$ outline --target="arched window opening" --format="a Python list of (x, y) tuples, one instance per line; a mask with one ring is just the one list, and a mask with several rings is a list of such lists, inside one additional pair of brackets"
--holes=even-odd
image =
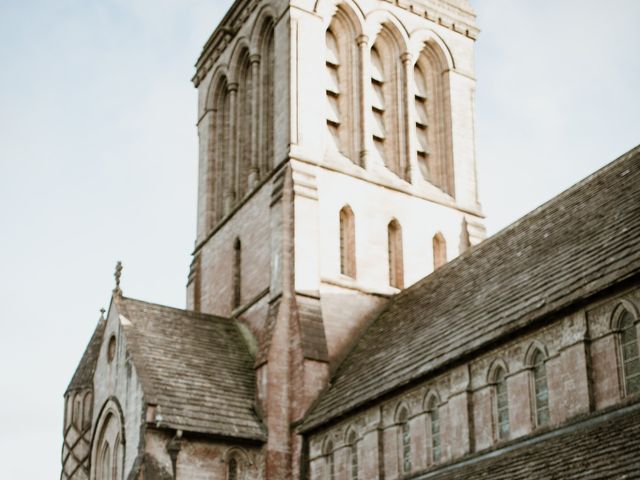
[(235, 176), (236, 180), (235, 190), (237, 193), (237, 199), (240, 200), (248, 193), (249, 171), (250, 173), (252, 151), (251, 147), (252, 141), (252, 111), (253, 83), (251, 66), (249, 54), (246, 50), (242, 55), (239, 65), (238, 74), (237, 119), (238, 132), (237, 139), (237, 156)]
[(423, 178), (446, 193), (454, 195), (452, 156), (450, 152), (450, 144), (449, 109), (447, 105), (446, 84), (446, 76), (447, 66), (445, 61), (433, 45), (426, 43), (414, 67), (414, 90), (415, 94), (414, 105), (417, 158), (419, 168)]
[(414, 68), (415, 113), (416, 141), (418, 166), (424, 179), (431, 181), (432, 177), (431, 170), (430, 161), (431, 151), (430, 153), (429, 128), (429, 119), (428, 108), (427, 87), (424, 74), (418, 64)]
[(237, 308), (241, 305), (242, 295), (242, 249), (241, 242), (239, 238), (237, 238), (234, 245), (234, 252), (233, 275), (233, 308)]
[(633, 316), (629, 311), (625, 309), (620, 318), (620, 342), (622, 355), (625, 395), (631, 395), (640, 392), (640, 356), (638, 344), (637, 329)]
[(434, 269), (437, 269), (447, 263), (447, 258), (446, 241), (444, 237), (441, 233), (437, 233), (433, 238), (433, 251)]
[(346, 206), (340, 210), (340, 270), (342, 274), (352, 278), (356, 278), (355, 233), (355, 225), (354, 214), (349, 206)]
[(336, 150), (341, 150), (341, 138), (340, 131), (342, 115), (341, 116), (340, 99), (341, 90), (340, 87), (340, 53), (337, 40), (333, 32), (329, 29), (326, 34), (326, 69), (327, 79), (326, 92), (328, 105), (327, 120), (327, 125)]
[(274, 157), (274, 127), (275, 117), (274, 113), (275, 109), (274, 101), (275, 89), (274, 85), (275, 77), (275, 67), (274, 48), (275, 44), (274, 25), (272, 20), (269, 20), (264, 27), (262, 35), (263, 41), (261, 55), (261, 68), (262, 90), (261, 100), (262, 105), (261, 126), (261, 161), (260, 176), (263, 177), (274, 168), (275, 164)]
[(400, 53), (393, 36), (387, 28), (383, 28), (370, 54), (371, 88), (371, 108), (372, 122), (371, 133), (376, 150), (386, 167), (402, 178), (406, 178), (406, 160), (402, 153), (403, 129), (399, 128), (402, 111), (401, 97), (402, 73), (403, 69), (400, 58)]
[(82, 400), (79, 393), (75, 395), (72, 413), (72, 423), (77, 429), (81, 429), (82, 419)]
[(359, 470), (359, 460), (358, 455), (357, 440), (355, 432), (351, 431), (348, 437), (347, 441), (349, 445), (350, 457), (350, 480), (358, 480)]
[(547, 424), (550, 418), (549, 413), (549, 403), (548, 392), (547, 375), (544, 354), (539, 350), (537, 350), (532, 358), (534, 393), (535, 417), (537, 426), (542, 426)]
[(227, 480), (238, 480), (239, 477), (238, 472), (239, 467), (237, 459), (233, 457), (229, 459), (227, 467)]
[(329, 441), (325, 446), (325, 452), (326, 466), (327, 476), (328, 480), (336, 480), (335, 463), (334, 454), (333, 443)]
[(432, 464), (438, 463), (441, 458), (441, 446), (440, 423), (440, 416), (437, 398), (434, 396), (429, 400), (427, 408), (428, 412), (429, 427), (428, 430), (430, 434), (430, 453), (429, 458)]
[(510, 431), (508, 399), (508, 394), (505, 369), (498, 366), (494, 374), (495, 388), (495, 400), (497, 416), (497, 437), (500, 439), (504, 439), (508, 438)]
[(358, 134), (356, 136), (359, 112), (357, 106), (359, 88), (356, 46), (356, 33), (345, 7), (341, 5), (337, 10), (329, 28), (326, 33), (326, 72), (327, 124), (333, 149), (337, 151), (354, 162), (359, 162), (359, 156), (357, 152)]
[(91, 425), (92, 401), (92, 395), (90, 392), (85, 394), (83, 408), (83, 429), (88, 429)]
[(402, 230), (400, 224), (394, 219), (388, 226), (388, 249), (389, 271), (389, 282), (390, 286), (400, 289), (404, 288), (404, 273), (403, 250)]
[(402, 408), (398, 415), (398, 422), (400, 429), (401, 460), (402, 472), (405, 473), (410, 472), (412, 468), (411, 449), (411, 435), (407, 408)]
[(98, 480), (113, 480), (112, 472), (113, 460), (111, 453), (111, 449), (109, 444), (105, 442), (105, 443), (101, 452), (100, 469), (98, 477)]
[(227, 78), (221, 78), (215, 91), (214, 102), (214, 114), (211, 151), (212, 163), (211, 187), (213, 191), (212, 198), (213, 204), (212, 208), (214, 224), (220, 221), (231, 209), (232, 182), (232, 166), (230, 162), (230, 137), (229, 133), (230, 127), (230, 99)]

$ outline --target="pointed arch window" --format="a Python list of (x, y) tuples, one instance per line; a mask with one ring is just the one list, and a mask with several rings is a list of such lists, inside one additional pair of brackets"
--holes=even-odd
[(624, 391), (626, 395), (632, 395), (640, 392), (640, 355), (638, 343), (637, 329), (634, 317), (627, 309), (624, 309), (619, 318), (620, 344), (620, 348), (622, 360), (622, 372), (624, 379)]
[(434, 269), (437, 269), (447, 263), (447, 256), (446, 241), (444, 237), (441, 233), (437, 233), (433, 238), (433, 251)]
[(239, 238), (237, 238), (234, 244), (234, 252), (233, 275), (233, 308), (237, 308), (241, 305), (242, 297), (242, 247), (241, 242)]
[(414, 67), (414, 113), (417, 156), (418, 165), (423, 178), (446, 193), (453, 195), (453, 175), (452, 156), (450, 152), (450, 126), (449, 111), (446, 92), (447, 85), (446, 78), (448, 67), (438, 47), (427, 42), (422, 50)]
[(403, 250), (402, 230), (400, 225), (395, 219), (388, 224), (388, 250), (389, 272), (389, 282), (390, 286), (400, 289), (404, 288), (404, 273)]
[(411, 448), (411, 434), (407, 408), (402, 407), (398, 414), (398, 420), (400, 437), (401, 455), (401, 464), (403, 473), (407, 473), (411, 471), (412, 467)]
[(343, 4), (338, 7), (329, 27), (326, 33), (326, 72), (327, 124), (333, 148), (355, 163), (359, 162), (357, 126), (360, 114), (358, 104), (360, 97), (359, 92), (361, 88), (359, 81), (358, 55), (356, 41), (357, 36), (356, 29), (352, 20), (353, 12)]
[(227, 470), (227, 480), (238, 480), (239, 476), (238, 475), (238, 471), (239, 467), (237, 459), (233, 457), (228, 461)]
[(334, 452), (333, 443), (330, 441), (328, 441), (325, 446), (324, 452), (325, 456), (326, 464), (325, 462), (326, 470), (326, 476), (328, 480), (336, 480), (336, 474)]
[(340, 270), (342, 274), (352, 278), (356, 278), (356, 262), (355, 239), (355, 221), (353, 212), (349, 206), (344, 206), (340, 212)]
[(542, 426), (547, 424), (550, 418), (549, 411), (549, 395), (547, 379), (547, 374), (545, 360), (545, 356), (538, 348), (532, 356), (533, 391), (534, 395), (533, 401), (535, 414), (536, 426)]
[(232, 179), (232, 166), (230, 160), (230, 153), (231, 149), (230, 140), (230, 104), (229, 85), (226, 78), (222, 77), (218, 82), (215, 92), (214, 101), (212, 144), (210, 148), (212, 159), (210, 163), (211, 172), (212, 204), (212, 214), (213, 224), (221, 220), (230, 210), (231, 205)]
[(349, 476), (350, 480), (358, 480), (359, 476), (359, 459), (358, 454), (357, 439), (355, 431), (351, 431), (347, 439), (347, 442), (349, 446), (349, 454), (350, 474)]
[(441, 445), (440, 422), (440, 415), (437, 397), (432, 396), (427, 403), (428, 417), (428, 431), (430, 435), (430, 455), (427, 456), (432, 464), (439, 463), (441, 458)]
[(378, 154), (387, 168), (403, 179), (407, 177), (406, 160), (403, 150), (406, 140), (406, 132), (400, 126), (403, 113), (402, 99), (404, 91), (401, 87), (404, 81), (403, 69), (400, 49), (390, 27), (384, 25), (370, 53), (371, 89), (371, 135)]
[(509, 415), (508, 394), (506, 375), (506, 371), (502, 366), (498, 366), (494, 372), (493, 377), (495, 384), (495, 407), (497, 422), (497, 439), (504, 439), (508, 438), (510, 431)]
[(274, 101), (275, 87), (275, 64), (274, 51), (275, 45), (274, 24), (272, 19), (269, 19), (263, 27), (261, 38), (263, 39), (261, 51), (261, 96), (261, 135), (260, 150), (261, 154), (260, 169), (261, 176), (263, 176), (275, 166), (274, 153), (274, 127), (275, 117), (274, 113), (275, 109)]
[(418, 165), (422, 175), (426, 180), (430, 181), (432, 176), (431, 173), (430, 160), (431, 154), (429, 136), (430, 133), (427, 90), (425, 76), (419, 64), (414, 67), (415, 114), (416, 141)]
[(252, 113), (253, 83), (251, 65), (248, 50), (242, 53), (239, 64), (238, 73), (239, 85), (238, 83), (237, 118), (238, 133), (237, 136), (237, 151), (238, 153), (235, 168), (235, 177), (236, 181), (235, 188), (238, 200), (242, 199), (248, 191), (249, 172), (251, 166), (252, 122)]

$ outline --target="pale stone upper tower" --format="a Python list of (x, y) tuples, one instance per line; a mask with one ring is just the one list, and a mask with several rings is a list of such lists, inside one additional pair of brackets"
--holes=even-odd
[[(198, 62), (194, 81), (199, 91), (200, 172), (197, 240), (188, 289), (188, 308), (207, 313), (238, 318), (255, 344), (259, 405), (269, 431), (267, 469), (282, 473), (297, 461), (295, 439), (290, 439), (289, 424), (298, 421), (326, 383), (327, 377), (370, 316), (384, 304), (389, 295), (411, 285), (483, 238), (482, 213), (478, 199), (474, 137), (474, 38), (478, 32), (473, 11), (465, 0), (418, 0), (396, 3), (379, 0), (237, 0), (207, 43)], [(286, 418), (281, 418), (281, 403), (288, 404)]]

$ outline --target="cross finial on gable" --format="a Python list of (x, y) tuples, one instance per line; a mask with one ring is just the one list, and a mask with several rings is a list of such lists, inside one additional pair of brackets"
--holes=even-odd
[(116, 266), (114, 275), (115, 279), (115, 287), (113, 291), (114, 295), (118, 296), (122, 296), (122, 291), (120, 287), (120, 283), (122, 274), (123, 266), (121, 261), (118, 261)]

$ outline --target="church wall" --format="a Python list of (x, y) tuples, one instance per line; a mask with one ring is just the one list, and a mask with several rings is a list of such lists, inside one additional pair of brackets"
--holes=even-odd
[[(595, 303), (557, 318), (531, 332), (512, 339), (464, 364), (425, 381), (408, 390), (378, 402), (328, 428), (311, 434), (309, 441), (310, 479), (323, 479), (330, 453), (324, 448), (330, 440), (336, 451), (344, 445), (347, 432), (355, 428), (361, 445), (367, 444), (367, 451), (362, 453), (362, 470), (368, 479), (382, 478), (376, 469), (383, 468), (386, 479), (401, 478), (402, 461), (401, 430), (395, 415), (402, 404), (409, 408), (410, 414), (412, 472), (419, 472), (436, 464), (458, 459), (470, 453), (485, 450), (505, 441), (522, 437), (536, 431), (554, 428), (574, 418), (624, 401), (616, 334), (611, 332), (612, 316), (620, 304), (633, 311), (639, 326), (637, 312), (640, 305), (640, 289), (635, 287), (611, 295)], [(536, 410), (531, 361), (535, 348), (544, 352), (549, 403), (549, 423), (536, 425)], [(491, 373), (498, 365), (505, 367), (508, 396), (509, 435), (505, 438), (498, 437), (496, 392)], [(439, 463), (433, 460), (431, 447), (432, 437), (426, 399), (435, 394), (439, 397), (440, 433), (442, 453)], [(345, 475), (335, 477), (340, 480), (351, 478)], [(343, 457), (336, 455), (335, 462)]]
[[(243, 307), (254, 300), (269, 286), (270, 278), (271, 245), (270, 240), (270, 186), (268, 182), (248, 200), (241, 209), (220, 228), (203, 246), (199, 252), (201, 291), (200, 307), (202, 312), (224, 316), (230, 316), (235, 308), (233, 304), (234, 290), (234, 249), (236, 238), (241, 240), (241, 297), (239, 306)], [(250, 324), (256, 322), (251, 318)]]
[[(139, 456), (139, 449), (142, 443), (143, 416), (145, 402), (142, 389), (136, 369), (131, 360), (121, 320), (118, 315), (116, 306), (112, 304), (109, 313), (94, 377), (93, 436), (97, 435), (96, 429), (105, 405), (117, 404), (122, 411), (124, 419), (124, 443), (127, 447), (124, 453), (124, 479), (128, 476)], [(108, 344), (113, 335), (116, 340), (116, 347), (114, 359), (109, 363), (107, 352)], [(97, 448), (94, 441), (93, 449)]]
[[(264, 478), (264, 457), (261, 447), (243, 445), (217, 440), (211, 440), (200, 437), (184, 436), (180, 442), (180, 450), (177, 457), (176, 466), (176, 478), (183, 480), (196, 480), (227, 479), (229, 460), (232, 456), (238, 461), (239, 467), (238, 480), (259, 480)], [(172, 463), (167, 447), (174, 436), (173, 432), (154, 430), (147, 430), (145, 437), (145, 462), (143, 470), (145, 479), (160, 480), (173, 480)]]

